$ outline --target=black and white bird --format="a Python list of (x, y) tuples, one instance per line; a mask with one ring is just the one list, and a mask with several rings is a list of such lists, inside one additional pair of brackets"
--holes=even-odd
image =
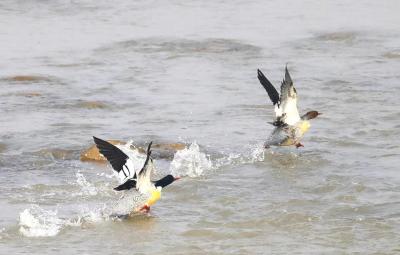
[(310, 111), (300, 117), (297, 107), (297, 93), (287, 67), (285, 69), (285, 77), (282, 82), (280, 96), (275, 88), (258, 68), (258, 79), (267, 92), (275, 108), (275, 113), (276, 117), (275, 121), (271, 123), (275, 127), (271, 134), (263, 146), (268, 149), (271, 146), (288, 146), (293, 145), (297, 147), (304, 147), (300, 142), (301, 139), (311, 126), (309, 120), (321, 115), (321, 113), (317, 111)]
[(151, 148), (152, 142), (150, 142), (148, 146), (146, 159), (142, 168), (137, 173), (133, 167), (133, 160), (120, 149), (114, 145), (97, 137), (93, 137), (95, 143), (101, 154), (105, 156), (113, 168), (118, 174), (122, 174), (126, 177), (122, 184), (113, 189), (117, 191), (129, 190), (133, 189), (144, 195), (147, 199), (140, 209), (140, 211), (149, 211), (151, 206), (159, 200), (161, 196), (161, 191), (162, 189), (180, 178), (179, 177), (175, 177), (169, 174), (157, 181), (151, 181), (151, 177), (153, 169), (153, 160), (151, 157)]

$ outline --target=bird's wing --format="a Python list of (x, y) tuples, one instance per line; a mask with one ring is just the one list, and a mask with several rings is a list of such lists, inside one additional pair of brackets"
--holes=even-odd
[(297, 94), (296, 90), (293, 85), (293, 82), (288, 71), (287, 66), (285, 69), (285, 77), (281, 85), (281, 90), (280, 105), (282, 112), (282, 117), (284, 114), (284, 117), (283, 122), (284, 122), (289, 125), (293, 125), (298, 122), (300, 118), (297, 107)]
[(136, 180), (132, 179), (128, 179), (127, 181), (120, 185), (114, 188), (114, 190), (119, 191), (125, 190), (129, 190), (133, 188), (136, 188)]
[(280, 104), (280, 97), (278, 92), (272, 84), (258, 68), (258, 78), (261, 84), (267, 92), (272, 102), (275, 107), (275, 113), (277, 118), (280, 118), (282, 115), (282, 110)]
[(144, 164), (141, 170), (139, 171), (137, 180), (136, 187), (139, 192), (143, 194), (148, 193), (154, 186), (154, 185), (151, 181), (151, 176), (153, 169), (153, 165), (151, 157), (151, 148), (152, 142), (149, 143), (147, 150), (147, 156)]
[(132, 164), (131, 160), (124, 152), (114, 145), (108, 142), (103, 140), (96, 137), (93, 137), (95, 143), (101, 154), (105, 156), (112, 166), (115, 171), (118, 175), (122, 174), (124, 180), (131, 178), (136, 178), (136, 174), (134, 169), (132, 168)]
[(279, 94), (275, 88), (271, 83), (259, 69), (258, 70), (258, 78), (261, 84), (264, 88), (268, 94), (274, 106), (275, 105), (279, 103)]

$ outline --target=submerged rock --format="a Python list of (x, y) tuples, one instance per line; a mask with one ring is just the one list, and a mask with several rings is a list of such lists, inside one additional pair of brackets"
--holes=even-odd
[(17, 76), (13, 76), (5, 78), (4, 80), (15, 82), (38, 82), (47, 81), (51, 80), (49, 78), (45, 76), (29, 75), (15, 75)]
[(77, 104), (77, 107), (81, 108), (92, 109), (103, 109), (107, 107), (108, 106), (104, 103), (99, 101), (82, 101)]
[(38, 97), (42, 96), (42, 94), (37, 92), (22, 92), (17, 94), (20, 96), (22, 96), (30, 98), (31, 97)]
[(344, 42), (352, 42), (357, 37), (357, 33), (356, 32), (348, 31), (344, 31), (340, 32), (324, 33), (318, 35), (316, 38), (317, 40), (324, 41)]
[[(155, 158), (172, 159), (176, 151), (185, 149), (187, 144), (179, 143), (163, 143), (159, 144), (153, 144), (152, 149), (152, 156)], [(99, 153), (99, 151), (95, 145), (93, 145), (82, 152), (80, 156), (80, 161), (96, 161), (103, 162), (107, 160), (103, 155)], [(147, 144), (141, 144), (136, 147), (140, 153), (146, 154)], [(123, 145), (127, 143), (117, 140), (106, 140), (110, 143), (116, 145)]]
[(2, 143), (0, 143), (0, 153), (1, 153), (6, 150), (6, 144)]
[(383, 53), (383, 57), (390, 59), (399, 59), (400, 57), (400, 51), (391, 51), (393, 52), (388, 52), (384, 54)]

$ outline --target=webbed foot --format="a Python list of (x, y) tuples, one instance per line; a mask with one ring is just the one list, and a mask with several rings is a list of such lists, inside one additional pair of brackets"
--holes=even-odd
[(146, 205), (145, 205), (138, 211), (142, 212), (147, 213), (150, 211), (150, 206)]
[(295, 144), (296, 148), (303, 147), (305, 146), (299, 142)]

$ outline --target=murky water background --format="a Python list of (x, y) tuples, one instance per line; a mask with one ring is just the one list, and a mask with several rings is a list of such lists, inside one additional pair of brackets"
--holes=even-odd
[[(1, 1), (0, 9), (0, 254), (128, 254), (269, 254), (400, 254), (400, 185), (398, 140), (400, 125), (399, 81), (400, 77), (400, 3), (396, 1), (226, 1), (194, 2), (183, 1)], [(115, 220), (102, 215), (121, 195), (111, 190), (117, 183), (107, 165), (79, 162), (79, 153), (92, 143), (91, 135), (144, 143), (152, 140), (160, 142), (186, 142), (189, 148), (174, 158), (156, 160), (159, 174), (175, 171), (186, 177), (165, 190), (162, 200), (153, 207), (151, 215)], [(306, 148), (262, 150), (261, 145), (271, 130), (267, 122), (272, 119), (273, 109), (255, 74), (260, 67), (275, 85), (280, 83), (287, 62), (299, 94), (300, 113), (313, 109), (325, 113), (312, 123), (312, 128), (303, 141)]]

